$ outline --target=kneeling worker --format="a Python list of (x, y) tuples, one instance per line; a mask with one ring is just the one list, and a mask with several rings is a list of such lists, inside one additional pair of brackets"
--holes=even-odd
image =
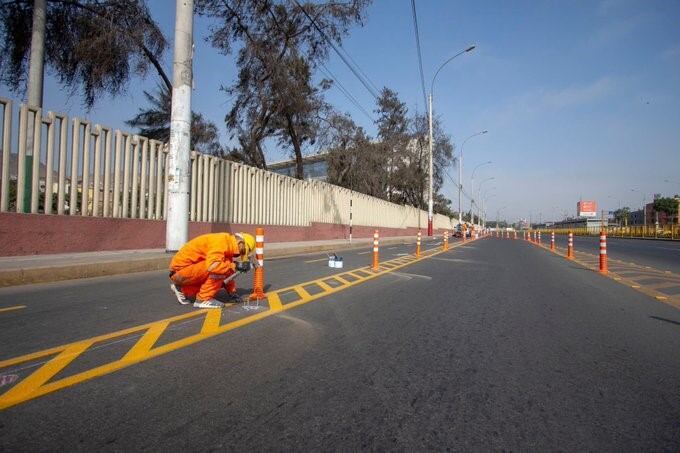
[[(250, 263), (247, 259), (255, 247), (255, 240), (252, 235), (245, 233), (237, 233), (233, 235), (228, 233), (212, 233), (199, 236), (186, 243), (176, 254), (171, 261), (170, 268), (171, 289), (174, 293), (179, 303), (184, 305), (192, 303), (188, 298), (195, 297), (194, 307), (201, 308), (222, 308), (225, 304), (213, 298), (224, 285), (224, 280), (237, 271), (246, 272), (250, 270)], [(235, 280), (231, 279), (225, 288), (231, 297), (237, 299)], [(233, 261), (238, 255), (241, 259), (240, 263)]]

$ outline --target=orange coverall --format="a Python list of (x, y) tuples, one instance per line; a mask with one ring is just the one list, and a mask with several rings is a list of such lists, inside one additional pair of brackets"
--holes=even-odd
[[(195, 296), (199, 299), (205, 301), (214, 297), (223, 285), (223, 280), (235, 272), (234, 257), (239, 257), (238, 241), (234, 236), (228, 233), (212, 233), (199, 236), (186, 243), (176, 254), (170, 263), (171, 279), (187, 297)], [(227, 290), (231, 295), (237, 291), (235, 281), (231, 280), (227, 285)], [(208, 271), (209, 266), (217, 263), (212, 270)]]

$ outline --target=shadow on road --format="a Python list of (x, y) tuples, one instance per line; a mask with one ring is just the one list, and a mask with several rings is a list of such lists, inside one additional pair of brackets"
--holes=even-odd
[(676, 321), (665, 318), (654, 316), (650, 316), (650, 318), (651, 318), (662, 321), (677, 325), (679, 325), (680, 327), (680, 322), (678, 321)]

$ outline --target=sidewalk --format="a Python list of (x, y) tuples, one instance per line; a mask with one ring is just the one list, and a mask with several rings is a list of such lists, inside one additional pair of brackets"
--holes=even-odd
[[(110, 251), (64, 254), (0, 257), (0, 287), (40, 283), (139, 272), (168, 269), (172, 254), (160, 249), (147, 249), (143, 250)], [(265, 243), (265, 260), (297, 255), (330, 251), (372, 247), (373, 238), (352, 239), (351, 245), (346, 239), (298, 242)], [(380, 245), (415, 243), (415, 237), (409, 236), (380, 238)]]

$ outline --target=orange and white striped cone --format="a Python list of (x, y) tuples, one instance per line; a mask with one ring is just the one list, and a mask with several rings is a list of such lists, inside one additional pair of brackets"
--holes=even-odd
[(553, 251), (555, 250), (555, 234), (553, 230), (551, 233), (550, 250)]
[(264, 228), (257, 228), (256, 231), (256, 250), (255, 248), (256, 259), (259, 265), (254, 271), (253, 284), (253, 292), (249, 297), (250, 300), (257, 300), (266, 298), (264, 291)]
[(420, 257), (421, 255), (421, 231), (419, 230), (417, 234), (416, 250), (415, 255), (416, 257)]
[(601, 230), (600, 235), (600, 240), (599, 263), (599, 272), (604, 274), (608, 273), (607, 253), (606, 232), (603, 230)]
[(567, 259), (574, 259), (573, 240), (573, 233), (569, 230), (568, 237), (567, 257)]
[(379, 231), (375, 230), (374, 234), (373, 247), (373, 257), (372, 270), (377, 271), (379, 268)]

